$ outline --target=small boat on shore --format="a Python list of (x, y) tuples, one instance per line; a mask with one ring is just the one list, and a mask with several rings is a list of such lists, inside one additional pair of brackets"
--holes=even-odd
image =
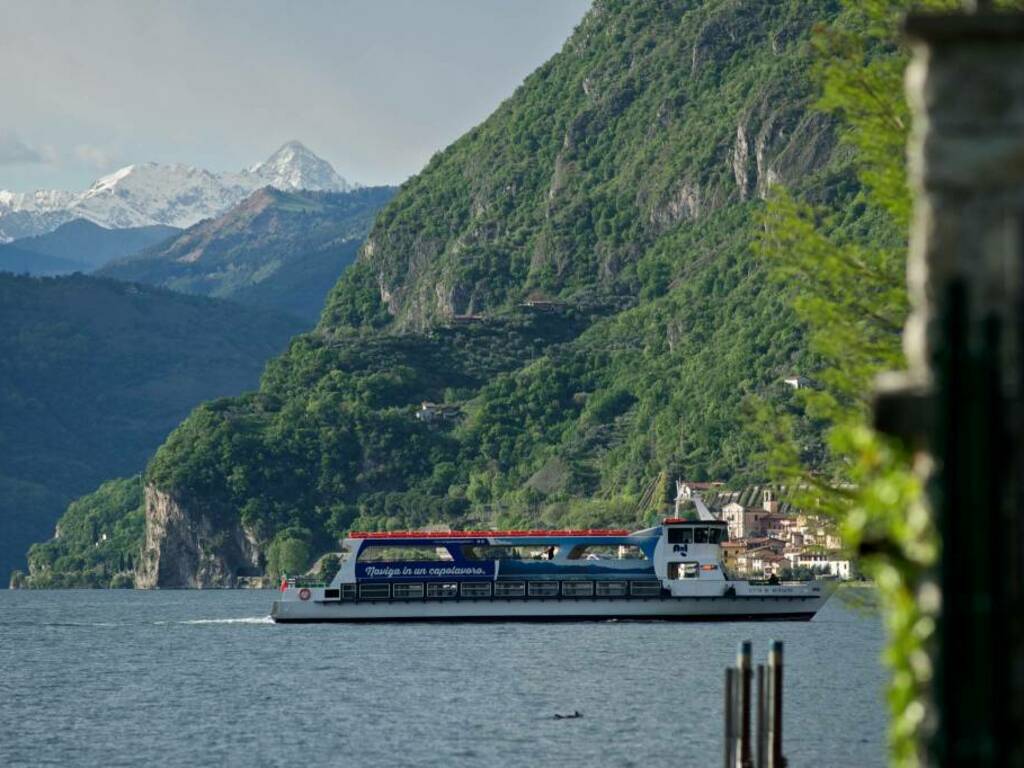
[(499, 531), (351, 533), (344, 542), (348, 555), (330, 585), (287, 579), (270, 612), (274, 622), (494, 621), (667, 620), (811, 620), (833, 591), (831, 582), (786, 582), (731, 579), (723, 566), (721, 544), (728, 536), (727, 524), (708, 515), (699, 520), (667, 518), (658, 526), (634, 532), (623, 530), (531, 530)]

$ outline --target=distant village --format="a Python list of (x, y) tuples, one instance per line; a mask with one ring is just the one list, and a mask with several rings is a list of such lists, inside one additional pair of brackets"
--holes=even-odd
[(824, 517), (805, 513), (778, 499), (775, 490), (757, 485), (740, 491), (726, 490), (724, 483), (676, 481), (675, 515), (684, 518), (693, 507), (693, 497), (698, 494), (710, 510), (728, 524), (729, 540), (722, 544), (724, 566), (733, 573), (747, 577), (782, 578), (829, 576), (847, 580), (857, 575), (851, 560), (845, 554), (844, 547), (833, 522)]

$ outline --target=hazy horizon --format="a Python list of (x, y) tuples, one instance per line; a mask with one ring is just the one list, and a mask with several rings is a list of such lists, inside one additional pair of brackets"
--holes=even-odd
[(108, 0), (86, 4), (34, 0), (0, 5), (0, 68), (10, 76), (0, 80), (0, 99), (7, 117), (0, 129), (0, 189), (23, 191), (52, 188), (76, 190), (125, 165), (144, 162), (181, 163), (221, 171), (237, 171), (263, 160), (285, 142), (297, 139), (331, 163), (342, 176), (363, 184), (399, 183), (418, 171), (432, 155), (491, 113), (530, 73), (558, 50), (590, 4), (590, 0), (452, 1), (430, 4), (399, 0), (370, 3), (314, 1), (295, 7), (262, 0), (213, 3), (153, 0), (125, 5)]

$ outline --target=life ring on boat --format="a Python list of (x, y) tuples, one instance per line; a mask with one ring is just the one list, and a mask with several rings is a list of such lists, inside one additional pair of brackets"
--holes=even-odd
[(299, 592), (299, 596), (300, 600), (306, 601), (310, 598), (311, 594), (310, 590), (307, 588), (302, 588)]

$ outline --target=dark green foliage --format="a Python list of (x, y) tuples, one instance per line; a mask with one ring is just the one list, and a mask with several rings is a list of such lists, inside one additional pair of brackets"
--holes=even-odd
[(318, 577), (325, 583), (330, 583), (340, 569), (341, 561), (340, 557), (336, 554), (328, 554), (321, 559), (318, 573)]
[(139, 556), (144, 533), (145, 519), (141, 478), (137, 476), (129, 479), (113, 480), (103, 484), (95, 492), (73, 502), (57, 524), (57, 535), (47, 543), (33, 545), (28, 554), (30, 573), (23, 585), (36, 588), (131, 586), (131, 575)]
[(98, 273), (121, 280), (157, 285), (188, 293), (231, 299), (246, 304), (294, 314), (311, 325), (318, 317), (326, 296), (345, 268), (353, 262), (359, 247), (377, 212), (395, 193), (392, 187), (365, 188), (346, 193), (310, 192), (286, 192), (268, 187), (258, 191), (217, 219), (200, 222), (174, 238), (127, 259), (110, 264)]
[(0, 572), (6, 573), (20, 563), (30, 542), (44, 539), (69, 501), (108, 478), (140, 471), (154, 449), (195, 404), (214, 396), (236, 394), (256, 384), (264, 360), (281, 350), (298, 325), (291, 320), (226, 303), (84, 276), (31, 278), (0, 274)]
[(0, 271), (18, 275), (51, 276), (71, 273), (85, 269), (80, 263), (64, 258), (37, 253), (23, 248), (13, 243), (0, 245)]
[(448, 491), (457, 481), (468, 482), (465, 468), (454, 469), (462, 446), (450, 426), (427, 424), (414, 416), (421, 400), (444, 400), (447, 394), (476, 391), (500, 372), (515, 369), (537, 353), (538, 347), (570, 337), (577, 331), (572, 320), (512, 315), (487, 325), (436, 329), (429, 335), (379, 336), (306, 334), (294, 340), (288, 353), (268, 365), (259, 394), (205, 404), (171, 435), (149, 466), (148, 480), (169, 491), (201, 500), (207, 508), (237, 511), (245, 525), (267, 540), (286, 527), (312, 531), (314, 548), (323, 551), (358, 518), (369, 526), (388, 520), (396, 527), (455, 518), (469, 509), (462, 493)]
[(170, 238), (181, 231), (177, 228), (159, 225), (120, 229), (108, 229), (83, 219), (75, 219), (46, 234), (17, 240), (13, 243), (0, 246), (0, 271), (8, 271), (18, 274), (31, 274), (35, 276), (51, 276), (79, 271), (88, 272), (116, 259), (129, 256)]
[(267, 549), (267, 574), (274, 578), (279, 578), (288, 574), (304, 573), (310, 561), (310, 542), (311, 536), (309, 531), (301, 528), (288, 528), (278, 533)]
[(322, 321), (325, 325), (336, 328), (369, 329), (381, 328), (391, 322), (391, 317), (380, 295), (380, 290), (371, 269), (366, 264), (355, 264), (349, 269), (345, 280), (339, 282), (332, 292), (332, 301), (323, 312)]

